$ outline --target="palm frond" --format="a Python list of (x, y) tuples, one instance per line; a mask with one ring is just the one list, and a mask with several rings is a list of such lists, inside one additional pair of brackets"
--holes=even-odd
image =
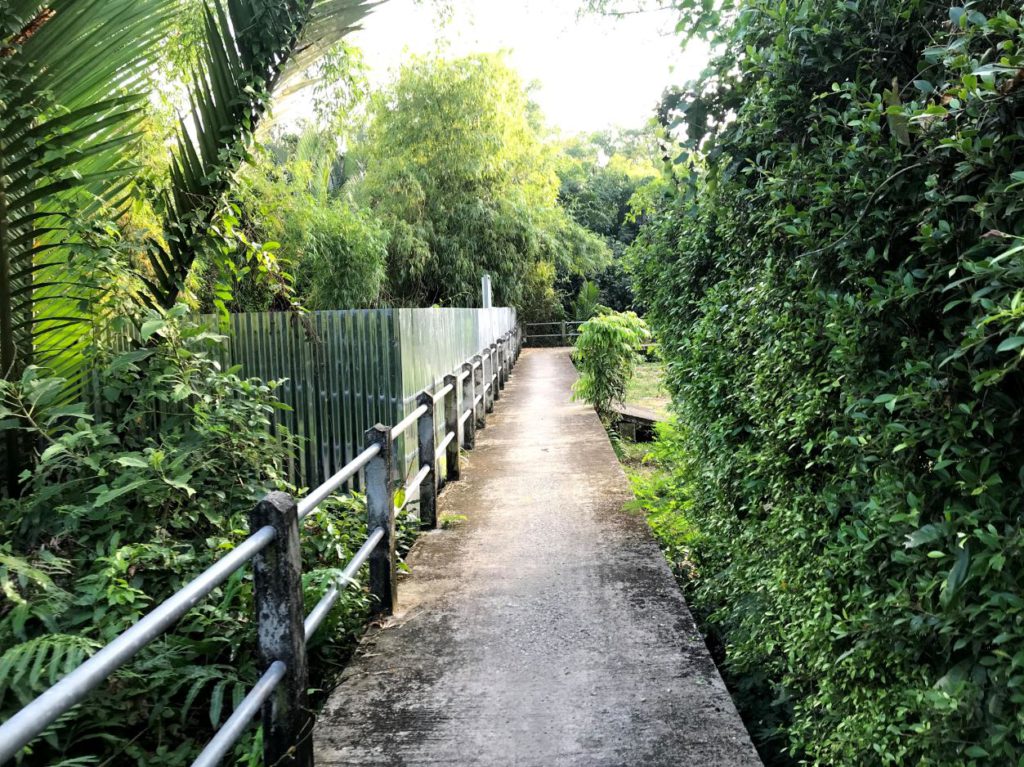
[[(76, 365), (87, 334), (74, 329), (74, 323), (86, 324), (90, 316), (84, 294), (93, 290), (84, 259), (70, 259), (69, 225), (86, 219), (107, 203), (129, 168), (124, 160), (142, 95), (136, 93), (170, 17), (174, 0), (55, 0), (47, 4), (15, 0), (0, 21), (0, 323), (0, 376), (16, 379), (30, 362), (54, 368), (56, 374), (68, 376)], [(7, 436), (5, 460), (10, 489), (19, 466), (19, 445)], [(81, 290), (67, 291), (67, 283), (80, 283)]]
[(292, 70), (305, 69), (345, 35), (378, 3), (367, 0), (290, 0), (270, 4), (264, 0), (213, 0), (205, 12), (206, 44), (192, 86), (189, 120), (182, 120), (170, 172), (170, 187), (164, 196), (166, 248), (153, 242), (149, 253), (154, 278), (147, 283), (155, 303), (168, 307), (175, 302), (195, 259), (207, 243), (213, 221), (236, 172), (247, 157), (252, 136), (265, 113), (276, 86), (280, 83), (286, 67)]

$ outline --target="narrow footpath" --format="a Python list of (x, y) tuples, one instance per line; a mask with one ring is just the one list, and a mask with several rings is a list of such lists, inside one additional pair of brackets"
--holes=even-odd
[(342, 765), (442, 765), (710, 767), (761, 764), (669, 570), (641, 515), (623, 508), (633, 498), (602, 425), (592, 409), (569, 398), (576, 374), (566, 349), (525, 349), (501, 398), (462, 465), (462, 480), (445, 488), (438, 513), (453, 520), (449, 527), (422, 536), (408, 559), (411, 573), (400, 582), (398, 610), (385, 626), (368, 633), (318, 721), (314, 739), (318, 767)]

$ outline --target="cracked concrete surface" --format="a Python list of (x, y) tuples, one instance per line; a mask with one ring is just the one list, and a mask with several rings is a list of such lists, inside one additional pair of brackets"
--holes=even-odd
[(412, 572), (400, 582), (397, 613), (381, 628), (369, 632), (318, 720), (315, 736), (316, 765), (450, 765), (723, 766), (761, 764), (667, 566), (642, 517), (623, 508), (633, 496), (599, 419), (588, 406), (569, 400), (576, 374), (566, 349), (525, 350), (501, 398), (462, 466), (462, 481), (448, 485), (439, 502), (439, 515), (464, 515), (468, 521), (422, 536), (408, 559)]

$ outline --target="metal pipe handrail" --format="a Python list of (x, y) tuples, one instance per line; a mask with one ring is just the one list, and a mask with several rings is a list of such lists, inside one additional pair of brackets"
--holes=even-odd
[(15, 714), (0, 727), (0, 764), (12, 757), (50, 724), (80, 701), (114, 671), (133, 657), (152, 640), (163, 633), (238, 569), (273, 541), (276, 535), (274, 528), (268, 525), (255, 532), (233, 550), (204, 571), (183, 588), (157, 607), (87, 660)]
[(427, 411), (427, 405), (421, 405), (391, 429), (391, 438), (395, 439), (403, 433), (407, 429), (416, 422), (421, 415)]
[(441, 457), (444, 454), (447, 447), (456, 436), (455, 432), (448, 432), (440, 444), (435, 451), (435, 461)]
[(565, 321), (541, 322), (524, 323), (524, 327), (532, 327), (556, 325), (556, 326), (567, 325), (580, 325), (587, 321), (573, 321), (567, 320)]
[(304, 518), (335, 490), (358, 473), (367, 463), (381, 451), (379, 445), (371, 445), (334, 475), (308, 495), (298, 504), (298, 517), (300, 521)]
[(355, 574), (365, 562), (385, 533), (384, 528), (378, 527), (370, 535), (349, 563), (334, 581), (332, 585), (306, 618), (304, 624), (304, 632), (306, 640), (310, 639), (333, 607), (341, 591), (353, 582)]
[(437, 392), (432, 395), (433, 399), (435, 403), (442, 399), (444, 397), (450, 392), (454, 390), (454, 384), (447, 384), (441, 389)]
[[(276, 539), (277, 531), (269, 524), (260, 528), (223, 557), (35, 699), (0, 726), (0, 763), (10, 759), (54, 721), (75, 705), (150, 642), (168, 630), (186, 613)], [(257, 683), (193, 763), (199, 767), (211, 767), (223, 758), (279, 683), (289, 673), (286, 662), (277, 659), (268, 668)], [(303, 622), (305, 639), (310, 639), (333, 607), (342, 589), (355, 582), (354, 576), (386, 534), (384, 528), (377, 526), (362, 546)], [(381, 453), (382, 446), (375, 442), (295, 505), (297, 518), (301, 520)], [(437, 461), (457, 436), (456, 430), (446, 433), (431, 462), (423, 464), (406, 489), (404, 507), (413, 489), (418, 488), (434, 468)], [(394, 440), (430, 409), (421, 405), (389, 431), (390, 439)], [(504, 364), (488, 345), (470, 364), (470, 369), (456, 372), (456, 381), (461, 382), (487, 357)], [(449, 383), (432, 396), (435, 403), (454, 390), (455, 386)], [(459, 418), (460, 426), (483, 399), (482, 393)], [(483, 390), (493, 389), (493, 382), (498, 376), (492, 362), (491, 382)], [(511, 330), (500, 339), (521, 338)]]
[(421, 483), (431, 471), (431, 466), (428, 464), (423, 464), (419, 470), (409, 483), (405, 485), (404, 491), (406, 496), (401, 507), (402, 509), (406, 505), (413, 491), (418, 488)]
[[(288, 670), (283, 662), (275, 660), (247, 695), (193, 763), (191, 767), (215, 767), (237, 741)], [(335, 604), (342, 590), (355, 582), (354, 575), (366, 561), (386, 531), (379, 527), (374, 530), (304, 621), (304, 640), (309, 641)]]
[(235, 744), (277, 686), (286, 674), (287, 666), (281, 661), (274, 661), (253, 688), (239, 704), (230, 717), (193, 762), (191, 767), (216, 767)]

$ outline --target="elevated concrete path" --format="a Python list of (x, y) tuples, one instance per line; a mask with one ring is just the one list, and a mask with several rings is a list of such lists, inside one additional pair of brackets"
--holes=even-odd
[(642, 517), (622, 508), (631, 498), (629, 486), (600, 422), (590, 407), (569, 400), (575, 372), (566, 349), (525, 350), (509, 383), (462, 468), (462, 481), (447, 486), (439, 505), (439, 514), (466, 520), (424, 536), (408, 558), (412, 573), (399, 584), (399, 608), (387, 624), (367, 635), (318, 721), (315, 737), (317, 765), (450, 765), (711, 767), (761, 764), (666, 564)]

